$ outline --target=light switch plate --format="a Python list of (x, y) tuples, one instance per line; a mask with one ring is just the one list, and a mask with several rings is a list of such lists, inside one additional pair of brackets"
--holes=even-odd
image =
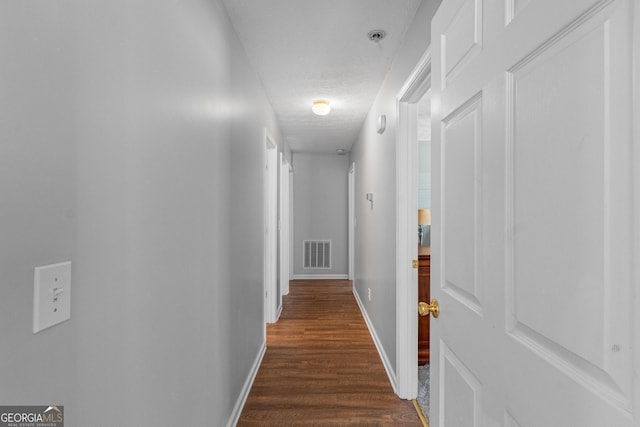
[(34, 303), (33, 326), (33, 334), (37, 333), (42, 330), (62, 322), (66, 320), (70, 319), (70, 301), (71, 279), (71, 262), (65, 262), (46, 266), (36, 267), (34, 275)]

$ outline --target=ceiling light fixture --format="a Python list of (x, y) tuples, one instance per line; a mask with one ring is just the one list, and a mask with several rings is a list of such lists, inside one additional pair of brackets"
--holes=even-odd
[(317, 100), (313, 101), (312, 110), (314, 114), (322, 116), (329, 114), (331, 108), (328, 101), (322, 100)]

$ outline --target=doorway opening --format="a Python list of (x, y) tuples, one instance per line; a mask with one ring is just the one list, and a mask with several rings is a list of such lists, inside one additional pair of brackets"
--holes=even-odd
[[(417, 191), (418, 199), (418, 302), (429, 304), (431, 300), (430, 292), (431, 272), (431, 141), (431, 92), (430, 87), (417, 104), (418, 185)], [(430, 392), (430, 321), (431, 315), (427, 314), (418, 316), (418, 389), (417, 400), (424, 414), (428, 416), (430, 412), (429, 402)]]
[[(397, 196), (396, 237), (397, 329), (396, 353), (397, 357), (397, 395), (405, 399), (415, 399), (418, 393), (418, 270), (414, 261), (418, 260), (419, 246), (418, 221), (419, 195), (419, 126), (421, 139), (430, 133), (430, 120), (423, 117), (419, 125), (419, 109), (425, 110), (426, 104), (430, 102), (429, 92), (431, 85), (431, 50), (427, 49), (397, 96), (398, 118), (398, 128), (396, 150)], [(429, 230), (423, 229), (422, 243), (426, 242), (424, 233)]]
[(280, 260), (279, 269), (279, 277), (280, 289), (278, 301), (278, 306), (282, 308), (282, 295), (287, 295), (289, 292), (289, 285), (291, 265), (290, 243), (291, 237), (290, 226), (292, 209), (291, 208), (291, 181), (292, 169), (289, 161), (285, 158), (284, 153), (280, 152), (280, 193), (279, 216), (279, 256)]
[(352, 162), (349, 169), (348, 176), (348, 279), (354, 281), (353, 285), (355, 290), (355, 166), (355, 162)]
[(281, 308), (279, 287), (277, 281), (277, 249), (278, 183), (277, 145), (265, 127), (264, 132), (264, 158), (265, 162), (264, 179), (264, 289), (264, 319), (265, 323), (275, 323), (279, 314)]

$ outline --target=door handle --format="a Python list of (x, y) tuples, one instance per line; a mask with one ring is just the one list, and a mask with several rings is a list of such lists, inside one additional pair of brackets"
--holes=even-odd
[(427, 316), (431, 313), (434, 318), (437, 318), (439, 315), (439, 305), (437, 299), (433, 299), (430, 304), (423, 302), (419, 302), (418, 307), (418, 312), (420, 316)]

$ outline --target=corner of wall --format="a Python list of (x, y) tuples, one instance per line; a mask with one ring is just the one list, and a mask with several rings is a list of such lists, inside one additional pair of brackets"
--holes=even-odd
[[(355, 187), (355, 207), (357, 219), (355, 257), (355, 273), (354, 290), (366, 313), (380, 347), (389, 361), (389, 371), (396, 372), (396, 313), (395, 309), (396, 293), (396, 249), (395, 245), (396, 201), (397, 195), (395, 153), (397, 120), (397, 97), (402, 87), (417, 63), (430, 45), (430, 22), (439, 6), (440, 0), (422, 2), (386, 77), (373, 103), (351, 152), (350, 161), (358, 163)], [(386, 115), (387, 128), (382, 135), (377, 134), (376, 120), (381, 113)], [(376, 201), (373, 210), (365, 199), (365, 193), (374, 192)], [(369, 288), (375, 296), (371, 301), (360, 299), (360, 295), (365, 295)]]

